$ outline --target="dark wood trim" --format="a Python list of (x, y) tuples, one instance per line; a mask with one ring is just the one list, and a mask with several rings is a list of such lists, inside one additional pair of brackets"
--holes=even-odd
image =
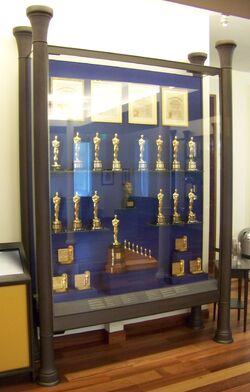
[(167, 68), (177, 69), (194, 73), (195, 72), (208, 75), (220, 75), (220, 68), (205, 66), (193, 63), (192, 64), (181, 62), (167, 60), (152, 58), (147, 58), (139, 56), (135, 56), (122, 54), (107, 52), (96, 51), (83, 49), (56, 46), (48, 45), (48, 54), (57, 55), (66, 55), (82, 57), (90, 58), (95, 59), (101, 59), (122, 62), (132, 63), (145, 65), (156, 66)]

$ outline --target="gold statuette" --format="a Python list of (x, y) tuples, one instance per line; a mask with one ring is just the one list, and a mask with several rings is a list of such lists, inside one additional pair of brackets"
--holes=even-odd
[(90, 271), (86, 271), (82, 274), (76, 274), (74, 277), (74, 284), (76, 289), (80, 290), (84, 290), (89, 289), (91, 288), (90, 281)]
[(68, 287), (68, 275), (65, 273), (64, 272), (61, 276), (57, 276), (53, 277), (53, 291), (55, 291), (57, 293), (62, 293), (67, 291)]
[(173, 224), (177, 224), (182, 223), (181, 217), (179, 213), (178, 212), (179, 195), (177, 191), (177, 189), (175, 189), (175, 192), (173, 194), (173, 204), (174, 202), (173, 211)]
[(98, 132), (97, 132), (93, 139), (94, 147), (94, 155), (93, 170), (96, 171), (101, 171), (102, 169), (102, 162), (99, 158), (100, 147), (101, 139)]
[(172, 276), (181, 277), (185, 275), (185, 270), (184, 261), (182, 258), (181, 260), (173, 262), (172, 263)]
[[(106, 266), (106, 272), (113, 273), (120, 273), (125, 271), (126, 269), (125, 258), (125, 252), (124, 245), (119, 243), (118, 238), (118, 234), (119, 220), (116, 215), (115, 215), (112, 221), (113, 231), (113, 243), (109, 246), (108, 253), (108, 260)], [(125, 248), (130, 250), (130, 242), (128, 242)]]
[(144, 135), (141, 135), (141, 136), (138, 142), (139, 144), (139, 149), (140, 153), (139, 157), (140, 157), (138, 166), (138, 170), (140, 171), (144, 171), (148, 169), (147, 164), (148, 163), (144, 160), (145, 142)]
[(72, 264), (74, 261), (74, 247), (71, 245), (70, 245), (66, 248), (64, 248), (58, 249), (58, 262), (61, 264)]
[(180, 161), (176, 158), (178, 158), (179, 146), (179, 142), (177, 138), (177, 136), (175, 136), (172, 143), (173, 151), (173, 155), (172, 170), (176, 171), (180, 170)]
[(197, 169), (196, 160), (195, 162), (196, 152), (196, 144), (193, 139), (193, 137), (191, 137), (188, 143), (188, 154), (189, 158), (188, 162), (188, 166), (187, 170), (190, 171), (196, 171)]
[(163, 171), (165, 170), (165, 166), (163, 161), (162, 160), (163, 142), (162, 137), (160, 134), (156, 140), (157, 152), (157, 157), (155, 170), (158, 171)]
[(98, 210), (100, 198), (96, 190), (93, 196), (92, 195), (93, 207), (93, 217), (92, 226), (92, 230), (97, 230), (102, 228), (100, 219), (98, 217)]
[(191, 188), (188, 194), (189, 204), (189, 210), (187, 223), (195, 223), (197, 222), (196, 215), (193, 211), (193, 204), (195, 199), (196, 201), (197, 197), (194, 192), (194, 190), (195, 189)]
[(176, 238), (175, 241), (175, 250), (178, 251), (183, 252), (187, 251), (187, 236), (182, 236), (184, 237)]
[(166, 225), (166, 219), (163, 213), (163, 204), (164, 194), (161, 188), (160, 191), (157, 196), (158, 200), (158, 207), (157, 224), (160, 225)]
[(119, 146), (120, 141), (116, 132), (112, 140), (113, 146), (113, 157), (112, 170), (115, 171), (120, 171), (122, 170), (121, 166), (121, 162), (118, 160)]
[(83, 167), (83, 162), (80, 158), (80, 152), (81, 142), (81, 138), (79, 134), (79, 132), (77, 132), (73, 139), (74, 151), (74, 169), (82, 169)]
[(53, 161), (52, 168), (56, 170), (58, 170), (62, 167), (61, 166), (59, 163), (59, 159), (60, 145), (60, 141), (58, 140), (58, 136), (56, 135), (54, 139), (51, 144), (52, 144), (53, 150)]
[(195, 258), (197, 259), (191, 260), (189, 262), (189, 266), (191, 275), (192, 274), (198, 274), (203, 273), (202, 266), (202, 261), (200, 257)]
[(79, 219), (80, 200), (80, 197), (77, 192), (76, 192), (73, 198), (74, 208), (74, 212), (73, 229), (74, 231), (78, 231), (83, 229), (83, 227), (81, 219)]
[(59, 219), (60, 204), (61, 200), (60, 196), (59, 196), (58, 192), (56, 192), (54, 198), (53, 196), (54, 212), (54, 220), (52, 223), (52, 228), (54, 231), (55, 232), (61, 232), (62, 230), (62, 223)]

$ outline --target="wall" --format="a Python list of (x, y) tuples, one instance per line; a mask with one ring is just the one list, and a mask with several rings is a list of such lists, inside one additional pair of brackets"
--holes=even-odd
[[(189, 52), (200, 51), (209, 52), (208, 25), (209, 21), (206, 12), (159, 0), (71, 0), (49, 0), (38, 2), (42, 5), (47, 5), (53, 8), (54, 16), (50, 24), (48, 39), (50, 44), (124, 53), (175, 60), (185, 60)], [(12, 33), (13, 26), (30, 25), (26, 12), (26, 7), (37, 3), (23, 0), (9, 0), (5, 5), (5, 11), (0, 26), (0, 46), (2, 55), (0, 65), (1, 82), (0, 95), (1, 104), (0, 153), (0, 182), (1, 186), (0, 199), (0, 242), (8, 242), (19, 241), (21, 237), (20, 226), (19, 179), (18, 108), (18, 67), (16, 43)]]

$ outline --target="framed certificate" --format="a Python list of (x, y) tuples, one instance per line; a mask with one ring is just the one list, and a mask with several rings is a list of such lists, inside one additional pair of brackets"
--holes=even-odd
[(91, 121), (96, 122), (122, 123), (122, 83), (118, 82), (104, 81), (91, 80)]
[(157, 93), (160, 91), (158, 86), (139, 84), (128, 84), (128, 122), (132, 124), (136, 124), (157, 125)]
[(188, 90), (184, 89), (171, 88), (167, 87), (162, 87), (162, 125), (169, 126), (175, 126), (188, 127)]
[(52, 77), (50, 80), (49, 112), (49, 117), (51, 120), (55, 120), (84, 121), (84, 80), (78, 79), (62, 78), (56, 77)]

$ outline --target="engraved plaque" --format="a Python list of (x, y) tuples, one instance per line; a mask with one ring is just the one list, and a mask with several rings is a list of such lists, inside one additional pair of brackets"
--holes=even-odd
[(66, 248), (64, 248), (58, 249), (58, 262), (62, 264), (72, 264), (74, 261), (74, 247), (71, 245), (70, 245)]
[(68, 275), (65, 273), (60, 276), (57, 276), (53, 277), (53, 290), (58, 293), (66, 292), (68, 287)]
[(83, 290), (90, 289), (90, 272), (88, 271), (86, 271), (82, 274), (76, 274), (74, 277), (75, 284), (75, 288), (79, 290)]
[(187, 236), (182, 236), (184, 237), (176, 238), (175, 243), (175, 250), (180, 251), (182, 252), (187, 251)]
[(182, 259), (178, 261), (172, 263), (172, 276), (174, 276), (179, 277), (184, 276), (185, 272), (184, 264), (184, 260)]
[(202, 267), (202, 263), (201, 258), (197, 257), (199, 258), (193, 259), (195, 260), (190, 260), (189, 265), (191, 275), (192, 274), (196, 274), (203, 273)]

